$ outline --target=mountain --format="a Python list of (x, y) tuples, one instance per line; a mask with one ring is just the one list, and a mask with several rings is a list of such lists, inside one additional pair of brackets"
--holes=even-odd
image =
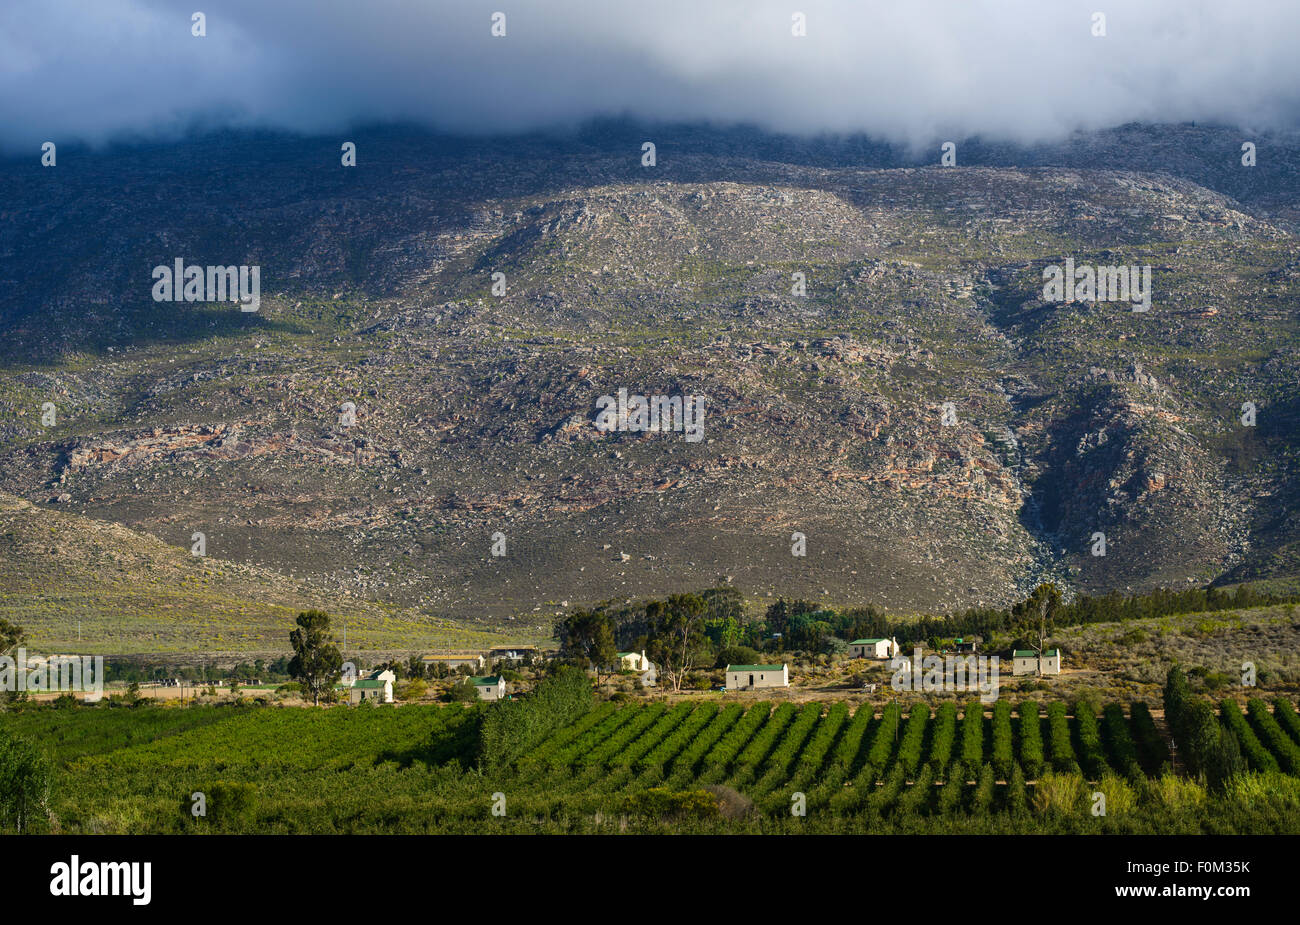
[[(1300, 160), (1291, 139), (1210, 126), (1128, 126), (1033, 149), (962, 140), (956, 166), (866, 139), (797, 140), (749, 131), (602, 122), (569, 134), (463, 140), (390, 127), (333, 139), (222, 133), (175, 144), (61, 152), (55, 169), (30, 160), (0, 164), (0, 486), (37, 507), (121, 526), (187, 554), (192, 532), (204, 532), (209, 555), (343, 599), (385, 602), (425, 619), (488, 619), (514, 628), (575, 603), (733, 584), (758, 601), (781, 594), (929, 612), (1010, 601), (1046, 577), (1085, 592), (1245, 580), (1290, 582), (1300, 576), (1297, 319)], [(260, 266), (260, 310), (224, 303), (154, 302), (152, 269), (186, 264)], [(598, 431), (599, 401), (624, 389), (631, 395), (703, 396), (704, 435)], [(1043, 270), (1074, 265), (1150, 267), (1151, 304), (1045, 301)], [(5, 574), (5, 587), (56, 575), (47, 561), (27, 556)], [(357, 142), (357, 167), (340, 166), (341, 141)], [(1242, 140), (1257, 144), (1258, 166), (1241, 165)], [(656, 166), (642, 167), (642, 142), (656, 143)], [(44, 402), (56, 407), (54, 426), (40, 423)]]

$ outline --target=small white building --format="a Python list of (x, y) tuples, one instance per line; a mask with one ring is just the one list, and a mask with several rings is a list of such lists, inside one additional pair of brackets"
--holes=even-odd
[(727, 690), (740, 690), (788, 686), (788, 667), (785, 663), (778, 665), (727, 665), (725, 672)]
[(1013, 650), (1013, 675), (1035, 675), (1039, 673), (1040, 662), (1042, 675), (1059, 674), (1061, 669), (1061, 655), (1058, 649), (1048, 649), (1043, 652), (1041, 658), (1035, 650)]
[(898, 645), (895, 639), (876, 638), (854, 640), (849, 645), (851, 658), (867, 658), (883, 660), (892, 658), (898, 651)]
[(396, 682), (396, 674), (390, 669), (376, 669), (369, 672), (366, 676), (366, 680), (377, 680), (385, 682), (391, 685)]
[(502, 675), (481, 677), (477, 676), (469, 677), (466, 682), (474, 686), (480, 700), (493, 701), (504, 699), (506, 695), (506, 682)]
[(392, 703), (394, 699), (392, 681), (373, 678), (356, 680), (349, 689), (349, 702), (354, 705), (364, 702), (381, 703)]
[(648, 671), (654, 667), (648, 659), (644, 650), (639, 653), (635, 652), (621, 652), (617, 653), (620, 670), (624, 670), (640, 672)]
[(482, 670), (486, 665), (486, 660), (481, 654), (450, 654), (448, 655), (427, 655), (422, 657), (422, 662), (425, 668), (429, 668), (439, 665), (451, 670), (467, 665), (473, 669)]
[(530, 659), (536, 659), (539, 655), (539, 651), (536, 646), (521, 645), (515, 646), (492, 648), (487, 655), (487, 660), (491, 662), (503, 661), (512, 662), (520, 662)]

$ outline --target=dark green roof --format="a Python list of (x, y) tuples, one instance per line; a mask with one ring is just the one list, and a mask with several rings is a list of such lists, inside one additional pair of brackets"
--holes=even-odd
[(374, 679), (363, 679), (354, 682), (353, 687), (360, 688), (365, 688), (369, 689), (374, 688), (383, 688), (387, 682)]
[[(1033, 650), (1014, 650), (1013, 657), (1018, 658), (1031, 658), (1036, 657), (1038, 653)], [(1053, 657), (1059, 655), (1059, 649), (1050, 649), (1043, 652), (1043, 657)]]
[(472, 676), (468, 678), (468, 683), (478, 686), (487, 686), (499, 684), (500, 676)]
[(868, 639), (862, 639), (854, 640), (849, 644), (854, 645), (858, 645), (873, 644), (890, 641), (888, 639), (882, 638), (872, 638)]
[(754, 671), (781, 671), (785, 665), (728, 665), (726, 669), (728, 672), (735, 671), (747, 672)]

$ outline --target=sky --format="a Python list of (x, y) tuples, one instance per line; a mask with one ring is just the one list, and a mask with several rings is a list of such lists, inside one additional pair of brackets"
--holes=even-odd
[[(974, 136), (1017, 142), (1054, 141), (1070, 133), (1131, 122), (1219, 121), (1252, 130), (1294, 129), (1300, 120), (1300, 0), (220, 0), (4, 0), (0, 5), (0, 147), (11, 154), (55, 143), (164, 139), (197, 129), (258, 127), (324, 135), (359, 125), (398, 121), (459, 133), (501, 133), (570, 126), (601, 116), (750, 125), (795, 134), (860, 133), (915, 146)], [(192, 14), (205, 13), (206, 36), (192, 35)], [(492, 36), (492, 16), (505, 14), (505, 36)], [(805, 16), (806, 36), (792, 35), (795, 13)], [(1105, 36), (1093, 35), (1097, 12), (1105, 14)]]

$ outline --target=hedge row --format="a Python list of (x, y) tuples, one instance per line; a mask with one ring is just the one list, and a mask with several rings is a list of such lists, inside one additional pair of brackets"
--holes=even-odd
[(1044, 757), (1039, 710), (1039, 704), (1035, 701), (1026, 701), (1019, 704), (1020, 763), (1026, 778), (1035, 779), (1041, 773), (1044, 765)]

